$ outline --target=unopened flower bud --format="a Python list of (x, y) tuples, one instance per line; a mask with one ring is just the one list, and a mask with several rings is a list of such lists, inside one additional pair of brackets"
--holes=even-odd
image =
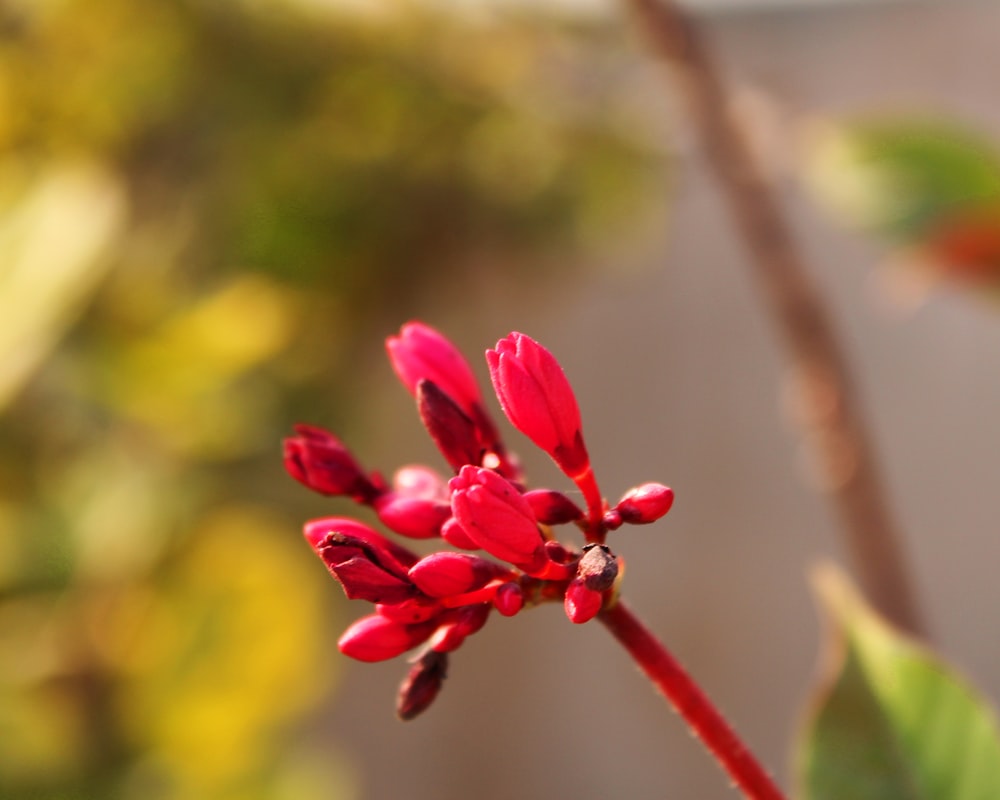
[(412, 395), (416, 396), (418, 384), (423, 380), (431, 381), (472, 419), (476, 416), (474, 408), (482, 406), (482, 397), (471, 367), (454, 344), (436, 330), (420, 322), (411, 322), (403, 326), (399, 336), (389, 337), (385, 343), (393, 367), (400, 379)]
[(497, 473), (487, 469), (466, 466), (450, 481), (452, 510), (464, 532), (484, 550), (494, 556), (516, 565), (536, 562), (544, 545), (533, 512), (516, 487)]
[(485, 623), (492, 607), (489, 603), (479, 603), (474, 605), (463, 606), (450, 613), (445, 621), (441, 623), (430, 638), (430, 645), (433, 650), (440, 652), (451, 652), (458, 648), (465, 640), (469, 636), (481, 629)]
[(379, 489), (363, 471), (349, 450), (332, 434), (320, 428), (301, 424), (295, 426), (296, 436), (284, 440), (284, 461), (286, 469), (291, 476), (314, 491), (333, 496), (347, 495), (359, 502), (370, 503), (379, 493)]
[(437, 620), (411, 625), (398, 623), (376, 613), (362, 618), (353, 623), (338, 640), (338, 647), (343, 654), (364, 662), (375, 662), (389, 659), (399, 655), (427, 640), (437, 627)]
[(530, 506), (539, 522), (548, 525), (560, 525), (578, 520), (583, 517), (583, 511), (563, 493), (548, 489), (538, 489), (525, 492), (523, 496)]
[(425, 426), (439, 450), (456, 472), (463, 466), (469, 464), (479, 466), (482, 461), (484, 448), (473, 420), (446, 394), (434, 382), (424, 379), (418, 383), (416, 393), (419, 414)]
[(589, 588), (584, 580), (580, 578), (574, 578), (568, 585), (564, 598), (564, 610), (570, 621), (576, 624), (582, 624), (592, 619), (600, 611), (603, 601), (603, 593)]
[(393, 531), (403, 536), (420, 539), (440, 536), (441, 527), (451, 514), (451, 509), (447, 503), (423, 498), (409, 497), (396, 492), (386, 492), (376, 501), (375, 508), (381, 522)]
[(396, 708), (399, 719), (406, 721), (413, 719), (427, 709), (437, 696), (447, 675), (448, 655), (434, 650), (428, 650), (414, 663), (399, 689)]
[(517, 583), (507, 582), (498, 587), (493, 599), (494, 606), (500, 614), (506, 617), (510, 617), (515, 615), (524, 607), (524, 596), (523, 591)]
[(477, 550), (481, 549), (478, 543), (471, 539), (454, 516), (451, 516), (442, 526), (441, 533), (441, 537), (450, 544), (461, 549), (470, 550)]
[(409, 570), (409, 579), (424, 593), (432, 597), (441, 598), (465, 593), (481, 588), (494, 579), (510, 574), (510, 570), (496, 563), (470, 553), (459, 553), (448, 551), (442, 551), (430, 555), (422, 559)]
[(416, 589), (405, 573), (398, 573), (398, 564), (386, 553), (359, 539), (335, 532), (329, 534), (316, 549), (331, 573), (340, 583), (348, 599), (361, 599), (376, 603), (399, 603), (416, 595)]
[(548, 350), (524, 334), (512, 333), (486, 353), (493, 385), (504, 412), (513, 425), (549, 455), (568, 476), (575, 479), (590, 470), (589, 457), (583, 441), (580, 412), (570, 384), (557, 360)]
[(671, 508), (674, 498), (673, 490), (668, 487), (658, 483), (646, 483), (628, 491), (613, 509), (611, 513), (616, 513), (622, 522), (632, 524), (646, 524), (654, 522), (666, 514)]

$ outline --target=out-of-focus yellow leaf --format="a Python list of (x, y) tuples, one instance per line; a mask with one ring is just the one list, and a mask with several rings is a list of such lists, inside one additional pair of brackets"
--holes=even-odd
[(297, 535), (255, 508), (220, 509), (193, 532), (188, 546), (153, 595), (143, 591), (134, 600), (144, 611), (138, 628), (134, 613), (122, 618), (121, 638), (107, 652), (116, 652), (127, 677), (120, 707), (131, 739), (170, 775), (191, 791), (180, 797), (208, 797), (257, 769), (273, 744), (266, 739), (326, 693), (337, 666), (325, 660), (323, 629), (330, 623), (329, 591), (324, 570), (314, 568)]
[(110, 263), (106, 250), (124, 220), (125, 198), (117, 180), (94, 165), (63, 165), (51, 167), (30, 182), (23, 194), (0, 214), (0, 409), (5, 405), (48, 355), (106, 273)]

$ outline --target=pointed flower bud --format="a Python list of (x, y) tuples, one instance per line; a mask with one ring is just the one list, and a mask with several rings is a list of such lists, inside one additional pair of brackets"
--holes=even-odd
[(530, 506), (513, 484), (491, 470), (466, 465), (449, 483), (452, 493), (452, 510), (463, 531), (485, 551), (498, 558), (519, 566), (537, 561), (543, 550), (543, 541)]
[(530, 506), (539, 522), (548, 525), (559, 525), (575, 521), (583, 518), (583, 511), (564, 494), (555, 490), (545, 489), (539, 489), (525, 492), (523, 496)]
[(476, 416), (476, 407), (482, 407), (482, 396), (471, 368), (458, 349), (438, 331), (420, 322), (410, 322), (403, 326), (399, 336), (389, 337), (385, 342), (391, 363), (399, 378), (411, 394), (416, 396), (418, 384), (422, 380), (429, 380), (434, 384), (471, 418)]
[(583, 441), (580, 413), (571, 387), (560, 365), (549, 351), (526, 335), (515, 332), (498, 342), (496, 348), (486, 353), (493, 385), (504, 412), (513, 425), (553, 458), (557, 464), (569, 477), (575, 478), (589, 470), (589, 458)]
[(348, 627), (338, 641), (338, 647), (343, 654), (364, 662), (376, 662), (396, 657), (427, 640), (437, 627), (437, 620), (412, 625), (402, 624), (376, 614), (372, 614), (361, 618)]
[(666, 514), (670, 509), (674, 500), (674, 491), (668, 487), (658, 483), (646, 483), (629, 490), (611, 511), (619, 515), (622, 522), (632, 524), (646, 524), (654, 522)]
[(337, 437), (321, 428), (300, 424), (293, 427), (297, 435), (284, 440), (284, 464), (290, 475), (314, 491), (333, 496), (347, 495), (359, 502), (371, 502), (380, 491), (365, 474), (353, 456)]
[(427, 709), (437, 696), (447, 675), (448, 661), (448, 653), (440, 653), (429, 649), (413, 665), (400, 687), (397, 697), (397, 716), (404, 721), (411, 720)]
[(421, 419), (439, 450), (456, 472), (465, 464), (481, 465), (484, 449), (474, 421), (446, 394), (434, 383), (425, 379), (418, 381), (416, 392), (418, 409)]
[(442, 598), (456, 595), (480, 589), (492, 580), (511, 574), (509, 569), (474, 554), (443, 551), (427, 556), (412, 567), (409, 572), (409, 578), (422, 592), (431, 597)]

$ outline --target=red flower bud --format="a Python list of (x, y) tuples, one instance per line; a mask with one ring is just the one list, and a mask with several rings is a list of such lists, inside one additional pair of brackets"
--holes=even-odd
[(397, 716), (404, 721), (413, 719), (429, 707), (438, 694), (447, 675), (448, 654), (429, 650), (414, 663), (400, 687), (397, 697)]
[(379, 489), (363, 471), (349, 450), (332, 434), (320, 428), (301, 424), (294, 426), (297, 436), (284, 439), (284, 464), (290, 475), (309, 488), (321, 493), (334, 496), (347, 495), (359, 502), (370, 503), (379, 493)]
[(482, 406), (482, 396), (471, 368), (458, 349), (446, 338), (436, 330), (420, 322), (410, 322), (403, 326), (399, 336), (389, 337), (386, 341), (387, 350), (393, 367), (400, 379), (412, 395), (416, 396), (418, 384), (422, 380), (429, 380), (434, 384), (471, 418), (475, 418), (477, 413), (475, 409)]
[(513, 485), (497, 473), (487, 469), (466, 466), (449, 483), (452, 493), (452, 511), (465, 533), (485, 551), (496, 557), (516, 565), (536, 562), (544, 544), (531, 507)]
[(376, 613), (362, 618), (353, 623), (338, 640), (338, 647), (343, 654), (361, 661), (372, 662), (386, 660), (397, 656), (427, 640), (437, 627), (437, 622), (433, 621), (412, 625), (400, 624)]
[(433, 382), (425, 379), (418, 382), (416, 393), (418, 409), (421, 419), (439, 450), (456, 472), (465, 464), (481, 465), (485, 449), (476, 426), (471, 418), (446, 394)]
[(646, 524), (654, 522), (666, 514), (670, 509), (674, 500), (674, 491), (668, 487), (658, 483), (647, 483), (629, 490), (612, 510), (611, 514), (618, 513), (622, 522), (633, 524)]
[(524, 334), (513, 333), (499, 341), (495, 349), (486, 352), (493, 385), (504, 412), (513, 425), (553, 458), (559, 467), (572, 479), (589, 471), (589, 458), (582, 438), (580, 413), (573, 391), (560, 365), (549, 351)]
[(576, 577), (568, 586), (564, 598), (564, 606), (565, 612), (570, 621), (576, 624), (582, 624), (593, 618), (600, 611), (603, 601), (603, 596), (602, 592), (588, 588), (584, 580)]
[(510, 570), (500, 565), (470, 553), (459, 553), (448, 551), (442, 551), (427, 556), (412, 567), (409, 572), (409, 578), (424, 594), (437, 598), (447, 597), (473, 591), (483, 587), (492, 580), (510, 574)]
[(451, 511), (447, 503), (421, 498), (409, 497), (396, 492), (386, 492), (375, 502), (375, 509), (381, 522), (393, 531), (403, 536), (420, 539), (438, 537), (443, 523), (451, 516)]
[(506, 617), (514, 616), (523, 608), (524, 602), (524, 596), (523, 591), (519, 585), (515, 583), (506, 583), (497, 588), (493, 601), (494, 606), (500, 614)]
[(441, 534), (442, 538), (452, 546), (467, 550), (479, 550), (480, 546), (468, 536), (456, 518), (453, 516), (446, 521), (442, 527)]
[(376, 604), (375, 609), (379, 615), (396, 622), (407, 624), (414, 624), (428, 621), (442, 613), (442, 607), (435, 599), (418, 596), (395, 603)]
[(555, 490), (543, 489), (538, 489), (525, 492), (523, 496), (530, 506), (539, 522), (548, 525), (558, 525), (582, 519), (583, 511), (564, 494)]
[(445, 621), (441, 623), (430, 639), (431, 648), (438, 652), (451, 652), (458, 648), (465, 640), (469, 636), (481, 629), (485, 623), (492, 607), (489, 603), (480, 603), (473, 605), (464, 606), (449, 613)]

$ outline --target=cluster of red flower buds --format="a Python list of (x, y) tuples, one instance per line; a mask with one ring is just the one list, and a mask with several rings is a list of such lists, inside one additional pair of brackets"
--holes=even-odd
[[(284, 445), (285, 468), (302, 484), (325, 495), (346, 496), (373, 509), (383, 525), (398, 535), (416, 539), (440, 538), (458, 550), (442, 550), (422, 558), (359, 521), (340, 517), (318, 519), (305, 525), (305, 537), (350, 598), (373, 602), (375, 612), (353, 623), (338, 641), (341, 652), (362, 661), (381, 661), (424, 645), (400, 690), (396, 711), (406, 720), (422, 712), (436, 696), (447, 671), (447, 656), (484, 625), (492, 610), (511, 617), (527, 606), (560, 599), (571, 622), (586, 623), (615, 600), (623, 564), (604, 543), (606, 533), (623, 525), (651, 523), (667, 513), (674, 496), (667, 486), (651, 483), (632, 489), (612, 508), (602, 500), (583, 439), (578, 405), (562, 368), (550, 352), (524, 334), (512, 333), (486, 354), (493, 385), (507, 419), (550, 457), (578, 488), (586, 505), (584, 510), (565, 494), (551, 489), (526, 490), (518, 462), (504, 447), (486, 409), (472, 369), (453, 344), (431, 327), (412, 321), (386, 343), (395, 372), (415, 398), (422, 421), (455, 475), (448, 481), (426, 466), (400, 468), (389, 485), (378, 473), (366, 472), (340, 440), (322, 429), (300, 424)], [(554, 539), (552, 527), (571, 523), (582, 530), (586, 544), (579, 551)], [(463, 551), (481, 551), (497, 560)]]

